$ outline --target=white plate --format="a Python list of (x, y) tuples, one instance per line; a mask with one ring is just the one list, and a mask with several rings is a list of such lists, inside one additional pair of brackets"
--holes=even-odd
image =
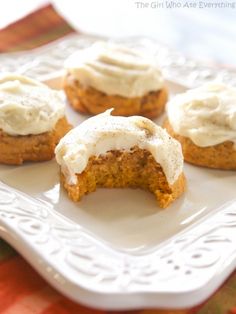
[[(20, 167), (0, 166), (0, 210), (0, 235), (20, 252), (43, 277), (57, 289), (72, 299), (92, 307), (118, 310), (149, 307), (178, 308), (193, 306), (203, 301), (211, 295), (234, 269), (236, 265), (236, 211), (235, 172), (211, 170), (185, 165), (185, 171), (188, 182), (187, 193), (166, 210), (158, 209), (154, 196), (147, 192), (129, 189), (118, 189), (114, 190), (100, 189), (84, 198), (80, 203), (76, 204), (69, 200), (59, 183), (59, 170), (55, 160), (49, 162), (37, 163), (28, 163)], [(83, 120), (82, 116), (68, 109), (68, 117), (75, 124)], [(172, 83), (171, 89), (174, 94), (178, 91), (179, 86)]]

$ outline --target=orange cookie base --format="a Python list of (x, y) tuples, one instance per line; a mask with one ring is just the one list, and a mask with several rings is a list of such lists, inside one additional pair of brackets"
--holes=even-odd
[(230, 170), (236, 170), (236, 151), (234, 148), (234, 143), (229, 141), (214, 146), (206, 147), (200, 147), (194, 144), (191, 139), (182, 136), (175, 133), (168, 120), (166, 120), (163, 126), (167, 130), (169, 134), (181, 143), (184, 157), (185, 161), (195, 165), (217, 169)]
[(67, 121), (65, 117), (58, 121), (53, 131), (40, 134), (36, 135), (18, 136), (11, 136), (7, 134), (0, 130), (0, 163), (17, 165), (21, 164), (25, 161), (43, 161), (52, 159), (54, 156), (54, 151), (55, 147), (61, 138), (71, 129), (71, 125)]
[(93, 114), (95, 115), (101, 113), (110, 108), (114, 108), (112, 115), (119, 115), (124, 116), (139, 115), (144, 116), (150, 118), (156, 118), (164, 111), (165, 105), (168, 99), (168, 93), (165, 87), (160, 90), (155, 92), (151, 92), (147, 94), (142, 97), (130, 98), (126, 98), (121, 96), (115, 95), (108, 95), (95, 89), (91, 87), (84, 87), (69, 73), (64, 80), (64, 89), (70, 104), (76, 110), (82, 113), (87, 114)]
[(107, 152), (105, 155), (91, 157), (86, 168), (81, 174), (77, 174), (77, 184), (73, 185), (66, 184), (65, 176), (61, 173), (61, 182), (67, 191), (70, 198), (75, 202), (80, 200), (86, 194), (95, 191), (97, 187), (116, 188), (126, 188), (124, 187), (141, 188), (147, 190), (153, 193), (156, 197), (158, 204), (161, 208), (165, 208), (169, 205), (184, 192), (186, 184), (184, 175), (182, 173), (173, 185), (169, 185), (162, 169), (160, 165), (156, 162), (151, 153), (145, 150), (135, 147), (129, 152), (116, 150)]

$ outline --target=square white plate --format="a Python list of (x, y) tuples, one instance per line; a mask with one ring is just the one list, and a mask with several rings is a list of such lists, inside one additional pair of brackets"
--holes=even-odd
[[(59, 168), (54, 160), (49, 162), (37, 163), (27, 163), (19, 167), (0, 165), (0, 224), (0, 235), (20, 252), (43, 277), (57, 289), (74, 300), (92, 307), (118, 310), (149, 307), (178, 308), (193, 306), (203, 301), (211, 295), (234, 269), (236, 265), (236, 213), (235, 172), (212, 170), (185, 165), (185, 172), (188, 182), (187, 193), (165, 210), (158, 209), (154, 196), (146, 191), (127, 189), (101, 189), (84, 197), (82, 201), (76, 204), (69, 200), (59, 182)], [(68, 108), (67, 113), (69, 120), (75, 125), (86, 118)], [(172, 82), (170, 87), (172, 94), (183, 90), (179, 85)]]

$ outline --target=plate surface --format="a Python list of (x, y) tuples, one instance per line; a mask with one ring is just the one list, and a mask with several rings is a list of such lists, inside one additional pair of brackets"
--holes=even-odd
[[(185, 172), (188, 182), (188, 192), (167, 209), (163, 210), (158, 208), (154, 196), (146, 191), (127, 189), (100, 189), (84, 198), (78, 205), (69, 200), (59, 183), (59, 168), (54, 160), (49, 162), (39, 163), (28, 163), (20, 167), (8, 166), (0, 166), (0, 235), (19, 251), (47, 281), (60, 291), (74, 300), (96, 308), (117, 309), (127, 309), (147, 307), (179, 308), (193, 306), (203, 301), (214, 292), (236, 266), (236, 209), (235, 172), (203, 169), (185, 164)], [(70, 121), (76, 125), (86, 118), (68, 108), (67, 115)], [(172, 94), (184, 90), (179, 85), (172, 82), (170, 86)]]

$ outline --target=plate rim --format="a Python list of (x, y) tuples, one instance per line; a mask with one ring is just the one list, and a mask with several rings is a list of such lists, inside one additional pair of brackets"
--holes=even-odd
[[(42, 202), (1, 182), (0, 183), (0, 218), (1, 224), (0, 235), (24, 256), (29, 263), (55, 288), (63, 294), (75, 301), (94, 308), (112, 310), (119, 310), (157, 307), (173, 309), (192, 307), (197, 305), (209, 297), (224, 281), (236, 266), (236, 250), (232, 248), (234, 243), (233, 239), (236, 234), (236, 221), (231, 219), (236, 217), (236, 201), (232, 201), (227, 205), (206, 216), (169, 239), (162, 245), (151, 252), (140, 256), (131, 253), (117, 252), (109, 247), (105, 247), (100, 241), (92, 238), (83, 227), (77, 227), (76, 223), (52, 209)], [(208, 245), (203, 246), (203, 240), (194, 248), (194, 252), (203, 251), (207, 252), (209, 261), (208, 265), (203, 261), (187, 268), (193, 269), (197, 277), (202, 279), (193, 287), (191, 275), (184, 283), (191, 283), (191, 288), (187, 288), (180, 291), (171, 288), (176, 286), (176, 280), (183, 280), (183, 274), (177, 272), (172, 278), (161, 278), (163, 285), (159, 284), (159, 288), (153, 280), (144, 282), (142, 273), (136, 273), (135, 278), (131, 278), (133, 266), (137, 270), (144, 268), (148, 271), (153, 271), (153, 265), (162, 258), (165, 264), (161, 271), (168, 270), (168, 259), (181, 261), (185, 255), (185, 263), (179, 264), (179, 268), (184, 268), (187, 262), (192, 260), (189, 256), (193, 250), (193, 243), (198, 242), (201, 237), (214, 237), (214, 231), (220, 228), (230, 228), (232, 232), (231, 249), (225, 252), (224, 256), (220, 255), (217, 245), (210, 249)], [(92, 255), (96, 256), (101, 251), (104, 257), (116, 263), (117, 278), (113, 278), (104, 289), (101, 276), (97, 279), (100, 274), (92, 269), (94, 265), (89, 262), (86, 269), (75, 268), (80, 254), (86, 258), (86, 250), (92, 246)], [(84, 277), (83, 271), (92, 271), (93, 279)], [(50, 237), (46, 242), (38, 243), (45, 235)], [(78, 246), (71, 243), (72, 238), (78, 240)], [(108, 269), (108, 275), (113, 275), (114, 268)], [(127, 271), (130, 271), (131, 281), (127, 281)], [(64, 228), (65, 234), (55, 233)], [(162, 257), (163, 249), (167, 257)], [(112, 285), (116, 288), (108, 291)], [(226, 263), (230, 257), (232, 262)], [(167, 300), (171, 298), (171, 305)], [(187, 252), (190, 244), (190, 253)], [(65, 267), (63, 271), (58, 268)], [(169, 283), (167, 288), (165, 280)], [(102, 267), (107, 267), (106, 262)], [(50, 272), (46, 271), (50, 267)], [(107, 298), (108, 294), (112, 298)], [(88, 283), (84, 284), (87, 279)]]

